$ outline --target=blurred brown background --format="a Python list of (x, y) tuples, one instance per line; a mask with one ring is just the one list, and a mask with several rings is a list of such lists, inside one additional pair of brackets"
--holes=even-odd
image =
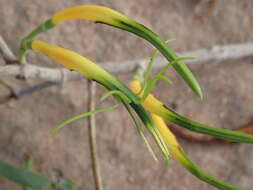
[[(217, 44), (222, 45), (234, 43), (245, 43), (253, 40), (252, 32), (253, 28), (253, 0), (219, 0), (213, 9), (208, 1), (202, 3), (197, 0), (155, 0), (151, 1), (143, 0), (133, 1), (105, 0), (78, 0), (74, 1), (64, 0), (0, 0), (0, 33), (10, 46), (13, 51), (17, 52), (20, 40), (43, 21), (59, 10), (75, 5), (86, 4), (95, 4), (108, 6), (121, 12), (151, 28), (165, 39), (174, 38), (178, 39), (170, 44), (177, 51), (191, 50), (209, 47)], [(25, 155), (35, 154), (36, 160), (36, 170), (51, 176), (54, 168), (61, 170), (65, 176), (72, 180), (76, 184), (77, 189), (90, 190), (94, 189), (88, 145), (87, 126), (86, 120), (77, 121), (50, 138), (47, 133), (51, 128), (69, 117), (87, 110), (87, 90), (86, 79), (70, 82), (43, 90), (16, 100), (0, 105), (0, 158), (21, 166), (25, 165)], [(124, 109), (120, 107), (113, 111), (97, 115), (97, 140), (103, 183), (105, 190), (127, 189), (168, 190), (211, 190), (216, 189), (192, 176), (175, 161), (169, 166), (154, 162), (138, 135), (133, 127), (133, 123)], [(170, 75), (174, 83), (170, 85), (159, 82), (155, 94), (169, 106), (173, 106), (176, 111), (198, 121), (219, 127), (234, 129), (241, 127), (252, 121), (253, 117), (253, 61), (252, 56), (238, 60), (231, 60), (223, 62), (191, 65), (192, 70), (197, 77), (203, 89), (204, 95), (204, 101), (198, 100), (177, 75), (171, 71)], [(126, 32), (108, 26), (82, 21), (69, 21), (38, 37), (49, 42), (74, 50), (96, 62), (131, 60), (139, 58), (148, 57), (152, 51), (152, 47), (146, 42)], [(180, 142), (192, 159), (208, 173), (220, 179), (248, 190), (252, 190), (253, 162), (253, 145), (220, 143), (204, 143), (179, 137)], [(35, 64), (46, 66), (55, 67), (56, 63), (44, 57), (30, 52), (29, 61)], [(35, 83), (31, 80), (18, 81), (10, 77), (4, 79), (17, 88)], [(21, 188), (5, 180), (0, 179), (0, 190), (20, 189)], [(101, 103), (98, 98), (96, 107), (101, 107), (112, 103), (112, 99)], [(124, 81), (129, 82), (131, 78), (131, 74), (117, 76)], [(104, 92), (100, 87), (97, 97)]]

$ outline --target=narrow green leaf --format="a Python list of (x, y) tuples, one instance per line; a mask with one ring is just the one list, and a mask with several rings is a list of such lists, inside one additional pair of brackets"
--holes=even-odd
[(51, 184), (51, 182), (48, 178), (41, 174), (29, 171), (29, 170), (21, 168), (18, 168), (2, 160), (0, 160), (0, 177), (1, 177), (5, 178), (13, 182), (27, 187), (31, 187), (32, 189), (39, 190), (44, 190), (49, 188)]
[(176, 40), (176, 38), (170, 38), (172, 39), (165, 40), (166, 45), (168, 43)]
[(179, 57), (172, 62), (170, 63), (173, 64), (174, 64), (179, 61), (192, 60), (196, 60), (196, 57), (189, 56), (187, 57)]
[(162, 80), (167, 83), (170, 84), (172, 83), (171, 79), (170, 79), (167, 77), (163, 75), (159, 75), (157, 76), (158, 80)]
[(144, 74), (144, 84), (147, 83), (148, 80), (153, 67), (154, 60), (158, 53), (158, 52), (156, 49), (152, 54), (150, 58), (150, 60), (147, 66), (146, 70)]
[(69, 124), (84, 117), (94, 114), (103, 112), (111, 110), (117, 107), (119, 105), (117, 104), (112, 106), (111, 106), (99, 109), (98, 109), (88, 112), (83, 113), (72, 117), (66, 120), (57, 126), (52, 129), (49, 133), (49, 135), (52, 135), (57, 132), (68, 124)]
[(158, 75), (154, 76), (151, 80), (149, 80), (145, 90), (144, 89), (143, 95), (141, 99), (141, 101), (144, 101), (147, 97), (153, 90), (155, 86), (158, 81), (158, 80), (162, 80), (165, 81), (165, 82), (170, 84), (172, 82), (168, 77), (160, 75)]
[(159, 161), (158, 160), (151, 146), (146, 138), (142, 128), (141, 124), (136, 116), (132, 111), (129, 105), (125, 104), (124, 105), (125, 107), (129, 113), (133, 120), (136, 127), (137, 131), (141, 137), (144, 142), (145, 145), (148, 150), (148, 151), (151, 155), (155, 161)]
[(102, 101), (109, 97), (110, 96), (114, 96), (119, 97), (121, 101), (124, 101), (124, 103), (129, 104), (131, 101), (126, 95), (119, 90), (112, 90), (108, 92), (103, 95), (100, 100)]
[(169, 163), (170, 161), (170, 153), (164, 140), (162, 136), (159, 131), (158, 131), (156, 127), (154, 127), (154, 131), (151, 133), (155, 134), (153, 135), (157, 143), (160, 150), (161, 150), (161, 154), (162, 153), (165, 160), (165, 163)]
[[(158, 50), (154, 50), (156, 51), (153, 51), (150, 57), (150, 59), (143, 76), (141, 76), (139, 75), (143, 75), (142, 73), (140, 74), (135, 75), (135, 78), (137, 75), (137, 77), (140, 76), (140, 78), (137, 80), (140, 81), (142, 85), (142, 89), (138, 93), (138, 95), (142, 93), (145, 88), (146, 90), (146, 86), (148, 82), (150, 74), (153, 68), (153, 64), (156, 57), (158, 53)], [(176, 40), (175, 38), (171, 38), (173, 39), (166, 40), (165, 43), (166, 43)], [(138, 72), (138, 71), (139, 70), (135, 71)]]
[(163, 139), (162, 137), (154, 125), (153, 120), (151, 118), (149, 113), (139, 104), (130, 103), (131, 107), (135, 110), (136, 113), (140, 118), (146, 127), (147, 129), (153, 137), (155, 141), (163, 155), (165, 159), (166, 160), (170, 159), (169, 156), (169, 152), (167, 148), (166, 149), (166, 144)]

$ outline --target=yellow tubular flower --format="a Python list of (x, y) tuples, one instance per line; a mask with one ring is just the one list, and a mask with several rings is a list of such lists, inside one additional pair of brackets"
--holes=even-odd
[(198, 178), (222, 190), (224, 189), (231, 190), (239, 190), (239, 189), (216, 179), (214, 177), (210, 176), (203, 171), (193, 162), (192, 162), (186, 154), (178, 143), (175, 136), (173, 134), (169, 129), (162, 118), (154, 114), (151, 114), (153, 120), (157, 128), (164, 140), (170, 153), (176, 161), (177, 160), (185, 168), (194, 175)]
[(53, 24), (58, 24), (64, 21), (69, 20), (78, 19), (82, 19), (91, 20), (91, 21), (104, 23), (117, 26), (119, 24), (118, 20), (125, 21), (129, 21), (130, 19), (122, 14), (109, 8), (101, 6), (93, 5), (83, 5), (81, 6), (77, 6), (65, 9), (53, 15), (52, 20)]
[(59, 12), (52, 16), (51, 22), (55, 25), (67, 20), (80, 19), (84, 19), (93, 21), (98, 23), (102, 23), (114, 26), (133, 33), (149, 41), (166, 57), (169, 62), (173, 63), (172, 65), (174, 68), (199, 97), (202, 99), (203, 95), (199, 85), (197, 81), (191, 72), (188, 68), (177, 56), (173, 50), (169, 48), (165, 42), (159, 36), (154, 33), (149, 29), (128, 17), (112, 9), (106, 7), (94, 5), (84, 5), (80, 6), (77, 6), (70, 8), (65, 9)]
[(45, 55), (62, 64), (67, 68), (70, 70), (74, 70), (77, 71), (87, 77), (91, 79), (103, 82), (104, 79), (108, 79), (112, 78), (111, 75), (94, 63), (82, 56), (72, 51), (56, 46), (47, 43), (39, 40), (33, 40), (31, 44), (31, 49), (32, 49)]
[[(130, 113), (128, 104), (130, 103), (131, 106), (136, 112), (155, 139), (159, 146), (162, 146), (163, 143), (154, 129), (152, 120), (150, 119), (149, 115), (140, 104), (136, 104), (133, 102), (139, 102), (139, 98), (129, 89), (122, 83), (107, 72), (103, 69), (94, 63), (82, 56), (72, 51), (37, 40), (34, 40), (29, 44), (30, 48), (45, 55), (58, 62), (62, 64), (70, 70), (74, 70), (87, 77), (91, 79), (95, 80), (101, 84), (106, 88), (111, 91), (116, 91), (121, 93), (120, 99), (128, 109)], [(161, 149), (165, 155), (166, 153), (165, 149)], [(115, 94), (118, 95), (120, 94)]]
[[(235, 142), (252, 143), (253, 143), (253, 135), (231, 130), (205, 125), (189, 119), (179, 114), (167, 107), (167, 106), (157, 99), (151, 94), (149, 94), (142, 104), (144, 108), (154, 114), (158, 115), (164, 119), (176, 124), (179, 126), (186, 128), (192, 131), (196, 132), (213, 136), (219, 138)], [(141, 86), (139, 82), (135, 80), (131, 82), (130, 87), (133, 92), (137, 93), (141, 90)]]
[(116, 78), (107, 72), (107, 71), (100, 67), (96, 64), (88, 59), (70, 50), (53, 45), (47, 43), (39, 40), (33, 40), (28, 44), (31, 49), (35, 51), (39, 52), (64, 65), (64, 66), (70, 70), (74, 70), (78, 72), (88, 78), (96, 81), (101, 84), (109, 90), (118, 90), (125, 94), (130, 100), (134, 102), (138, 102), (139, 98), (125, 85)]
[[(232, 186), (221, 181), (209, 175), (203, 171), (193, 162), (188, 157), (179, 144), (175, 136), (174, 135), (167, 126), (163, 119), (157, 115), (152, 113), (151, 114), (152, 119), (154, 122), (155, 126), (159, 132), (165, 143), (169, 151), (173, 158), (179, 162), (185, 168), (195, 176), (200, 179), (220, 189), (221, 190), (239, 190), (239, 188)], [(142, 104), (145, 108), (151, 109), (152, 108), (157, 108), (154, 106), (152, 107), (154, 100), (156, 104), (157, 103), (161, 104), (153, 95), (149, 94), (149, 95), (146, 99)], [(133, 92), (137, 94), (141, 89), (140, 81), (134, 80), (130, 83), (130, 87), (133, 91)]]
[(21, 63), (25, 63), (25, 56), (28, 50), (27, 45), (32, 40), (39, 34), (53, 28), (58, 24), (64, 21), (68, 20), (81, 19), (88, 20), (92, 21), (96, 23), (102, 23), (116, 27), (129, 32), (133, 33), (142, 38), (148, 41), (162, 53), (165, 57), (172, 65), (172, 66), (177, 72), (185, 81), (198, 97), (202, 98), (203, 97), (201, 89), (196, 79), (192, 73), (189, 69), (182, 61), (186, 58), (181, 58), (177, 56), (175, 52), (166, 44), (165, 40), (159, 37), (159, 36), (143, 25), (124, 15), (116, 11), (106, 7), (94, 5), (82, 5), (65, 9), (55, 14), (49, 19), (44, 22), (27, 36), (23, 39), (20, 45), (19, 54), (19, 59)]
[[(162, 136), (171, 154), (175, 159), (179, 161), (182, 160), (182, 155), (179, 150), (180, 148), (180, 146), (176, 138), (172, 132), (169, 129), (162, 118), (157, 115), (152, 113), (151, 116), (159, 132)], [(156, 102), (160, 104), (160, 102), (151, 94), (149, 94), (142, 104), (145, 109), (155, 109), (156, 107), (157, 106), (153, 106), (151, 105), (155, 105), (155, 104), (151, 102)], [(130, 87), (133, 92), (137, 94), (141, 89), (140, 82), (136, 80), (134, 80), (130, 83)]]

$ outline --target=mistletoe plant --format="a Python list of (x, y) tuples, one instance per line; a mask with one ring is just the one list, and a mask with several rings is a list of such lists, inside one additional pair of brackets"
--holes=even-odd
[[(84, 5), (66, 9), (57, 13), (43, 23), (22, 40), (20, 47), (20, 62), (25, 64), (25, 55), (29, 49), (39, 52), (62, 64), (70, 70), (77, 71), (89, 79), (93, 80), (102, 85), (108, 92), (101, 98), (105, 100), (108, 96), (112, 96), (117, 100), (118, 104), (105, 108), (95, 110), (75, 116), (63, 122), (50, 132), (53, 133), (70, 123), (85, 116), (113, 109), (121, 103), (126, 108), (135, 123), (137, 130), (147, 146), (152, 155), (155, 156), (143, 132), (143, 125), (150, 132), (164, 157), (166, 161), (169, 161), (170, 155), (180, 162), (187, 170), (200, 179), (222, 190), (239, 190), (239, 188), (232, 186), (210, 176), (197, 167), (186, 155), (174, 136), (165, 124), (163, 120), (167, 120), (192, 131), (209, 135), (219, 138), (234, 142), (253, 143), (253, 136), (248, 134), (214, 127), (198, 123), (187, 118), (177, 113), (150, 94), (158, 80), (162, 80), (166, 82), (171, 83), (170, 79), (165, 76), (165, 72), (171, 65), (184, 80), (198, 97), (202, 98), (202, 93), (198, 83), (192, 73), (182, 61), (190, 57), (178, 57), (174, 51), (168, 46), (166, 41), (143, 25), (109, 8), (95, 5)], [(149, 42), (157, 49), (152, 55), (145, 73), (139, 70), (130, 84), (130, 90), (126, 85), (106, 71), (91, 61), (72, 51), (38, 40), (33, 40), (37, 35), (54, 27), (65, 20), (84, 19), (93, 21), (95, 23), (103, 23), (133, 33)], [(168, 60), (168, 64), (163, 67), (154, 77), (150, 78), (154, 59), (158, 51)]]

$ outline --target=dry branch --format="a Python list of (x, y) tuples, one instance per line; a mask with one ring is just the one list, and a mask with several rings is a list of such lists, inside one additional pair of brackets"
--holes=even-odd
[[(15, 76), (22, 75), (26, 78), (43, 80), (55, 82), (63, 82), (82, 78), (82, 76), (76, 72), (72, 72), (62, 68), (49, 68), (38, 66), (28, 63), (22, 66), (16, 62), (16, 64), (6, 65), (0, 66), (0, 76), (6, 76), (10, 75)], [(188, 61), (188, 63), (199, 63), (216, 62), (220, 62), (224, 60), (233, 59), (237, 59), (242, 57), (251, 56), (253, 55), (253, 42), (249, 42), (250, 43), (228, 45), (222, 46), (214, 46), (210, 48), (202, 49), (180, 53), (179, 52), (179, 56), (186, 57), (192, 56), (198, 58), (195, 60)], [(108, 71), (112, 73), (125, 73), (134, 71), (137, 66), (145, 67), (147, 64), (149, 59), (147, 58), (145, 59), (139, 59), (126, 61), (116, 62), (111, 62), (101, 63), (100, 65)], [(13, 60), (15, 57), (8, 47), (0, 35), (0, 51), (3, 55), (4, 58), (14, 61)], [(159, 56), (155, 61), (154, 66), (155, 69), (159, 69), (167, 63), (166, 60)]]
[(8, 45), (7, 45), (1, 35), (0, 37), (0, 52), (5, 60), (8, 61), (13, 61), (17, 60), (15, 56), (9, 48)]
[[(92, 163), (93, 176), (95, 184), (95, 189), (98, 190), (103, 190), (102, 180), (99, 163), (99, 159), (97, 151), (96, 132), (96, 125), (95, 114), (91, 114), (93, 115), (88, 116), (88, 126), (89, 134), (88, 132), (89, 138), (90, 153), (91, 157)], [(95, 110), (95, 103), (96, 87), (96, 83), (92, 81), (88, 80), (88, 87), (89, 91), (88, 98), (88, 105), (89, 111), (91, 111)]]

